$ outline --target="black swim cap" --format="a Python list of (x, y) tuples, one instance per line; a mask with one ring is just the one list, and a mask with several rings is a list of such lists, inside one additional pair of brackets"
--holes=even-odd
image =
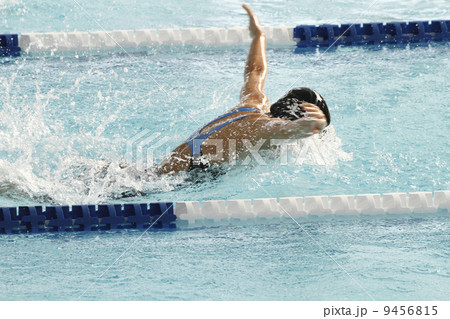
[(300, 105), (305, 102), (314, 104), (320, 108), (325, 115), (327, 122), (327, 127), (330, 123), (330, 114), (327, 105), (325, 101), (320, 94), (315, 91), (308, 88), (296, 88), (289, 91), (286, 95), (281, 98), (270, 107), (270, 111), (273, 116), (290, 120), (295, 120), (304, 116), (305, 111)]

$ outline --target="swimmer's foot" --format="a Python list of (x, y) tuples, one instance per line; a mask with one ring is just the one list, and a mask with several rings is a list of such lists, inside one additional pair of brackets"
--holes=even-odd
[(261, 27), (259, 20), (255, 15), (251, 9), (245, 4), (242, 5), (242, 6), (247, 12), (249, 16), (250, 20), (249, 30), (252, 36), (253, 37), (260, 36), (264, 33)]

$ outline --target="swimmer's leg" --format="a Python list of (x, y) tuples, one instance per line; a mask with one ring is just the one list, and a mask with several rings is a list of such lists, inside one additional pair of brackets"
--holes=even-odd
[(246, 106), (256, 107), (265, 112), (269, 112), (269, 102), (267, 97), (263, 92), (267, 71), (266, 42), (265, 34), (261, 27), (258, 19), (247, 5), (244, 4), (243, 7), (248, 13), (250, 20), (249, 30), (253, 38), (247, 60), (244, 73), (244, 85), (241, 91), (240, 102), (239, 107)]

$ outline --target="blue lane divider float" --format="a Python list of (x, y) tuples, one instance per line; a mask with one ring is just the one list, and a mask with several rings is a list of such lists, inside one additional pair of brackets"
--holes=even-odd
[(435, 41), (444, 41), (450, 39), (450, 20), (425, 22), (424, 21), (404, 22), (376, 23), (329, 25), (314, 26), (306, 25), (299, 25), (294, 28), (294, 39), (296, 40), (298, 48), (337, 45), (357, 45), (380, 44), (386, 43), (388, 44), (413, 43)]
[[(248, 28), (244, 27), (226, 28), (202, 28), (126, 30), (79, 32), (62, 32), (11, 34), (0, 35), (0, 56), (18, 56), (21, 52), (79, 50), (105, 50), (115, 48), (149, 47), (161, 45), (204, 45), (209, 46), (247, 44), (251, 41)], [(384, 44), (425, 43), (431, 41), (446, 41), (450, 39), (450, 20), (397, 22), (381, 23), (347, 24), (336, 25), (326, 24), (317, 26), (311, 25), (264, 27), (268, 44), (297, 45), (296, 51), (310, 47), (326, 47), (332, 45), (375, 45)]]
[(18, 35), (16, 34), (0, 34), (0, 57), (9, 56), (19, 56), (20, 54), (21, 48), (19, 47), (18, 40)]
[(89, 205), (59, 206), (49, 206), (45, 207), (39, 206), (0, 207), (0, 233), (4, 233), (8, 234), (25, 232), (34, 233), (53, 231), (59, 232), (66, 231), (91, 231), (130, 228), (145, 229), (151, 226), (154, 228), (175, 228), (175, 219), (173, 203), (162, 203), (138, 204), (131, 204)]

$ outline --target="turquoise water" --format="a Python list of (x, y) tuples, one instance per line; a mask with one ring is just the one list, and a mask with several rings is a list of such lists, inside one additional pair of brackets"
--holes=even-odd
[[(2, 15), (0, 19), (0, 30), (18, 32), (90, 31), (99, 29), (97, 22), (107, 30), (151, 28), (186, 27), (232, 27), (241, 25), (245, 15), (240, 6), (242, 1), (233, 0), (229, 1), (185, 1), (169, 0), (162, 2), (154, 0), (113, 0), (109, 1), (63, 0), (57, 2), (34, 0), (0, 0)], [(403, 0), (399, 1), (391, 0), (332, 0), (304, 0), (300, 2), (295, 0), (246, 1), (257, 13), (262, 23), (269, 26), (307, 24), (340, 23), (418, 20), (448, 19), (450, 6), (446, 0)]]
[[(129, 231), (94, 233), (50, 234), (7, 236), (0, 237), (1, 260), (0, 299), (5, 300), (203, 300), (372, 300), (448, 300), (450, 279), (448, 234), (449, 230), (448, 215), (429, 217), (385, 217), (302, 220), (302, 227), (314, 238), (315, 243), (293, 222), (273, 225), (231, 226), (147, 233), (102, 277), (98, 278), (133, 240), (137, 240), (142, 233), (138, 231)], [(350, 279), (331, 258), (344, 268), (354, 280)], [(317, 242), (324, 249), (318, 249)]]
[[(199, 126), (235, 105), (238, 99), (247, 47), (168, 47), (123, 51), (32, 54), (0, 63), (0, 206), (96, 203), (134, 201), (166, 201), (224, 199), (442, 190), (450, 189), (449, 154), (448, 76), (450, 69), (449, 43), (434, 43), (419, 46), (349, 47), (335, 48), (322, 55), (314, 50), (295, 55), (288, 45), (268, 48), (269, 72), (265, 90), (273, 102), (293, 84), (314, 88), (322, 94), (331, 108), (332, 125), (324, 136), (311, 138), (317, 156), (306, 156), (302, 165), (295, 163), (301, 147), (290, 149), (287, 165), (281, 165), (278, 153), (265, 155), (265, 166), (252, 162), (250, 166), (232, 168), (228, 173), (213, 179), (204, 176), (204, 183), (192, 183), (184, 176), (157, 178), (132, 169), (121, 169), (118, 164), (127, 160), (126, 141), (144, 130), (161, 133), (158, 140), (165, 142), (155, 150), (156, 159), (160, 159)], [(227, 226), (147, 233), (94, 285), (90, 286), (142, 232), (128, 231), (81, 234), (0, 236), (0, 299), (75, 299), (83, 295), (81, 299), (371, 299), (447, 299), (450, 285), (448, 216), (441, 212), (435, 216), (393, 217), (322, 218), (299, 220), (306, 232), (291, 222), (274, 225)], [(266, 25), (334, 22), (381, 21), (448, 18), (448, 2), (435, 0), (430, 2), (380, 1), (365, 15), (360, 15), (371, 2), (310, 2), (305, 8), (292, 8), (285, 2), (260, 2), (252, 6)], [(245, 25), (247, 21), (237, 3), (204, 4), (200, 10), (170, 1), (156, 7), (139, 2), (128, 7), (118, 1), (113, 4), (79, 2), (107, 29)], [(1, 19), (0, 30), (20, 32), (98, 30), (98, 26), (70, 0), (42, 7), (41, 2), (0, 1)], [(334, 258), (355, 280), (351, 280), (330, 257)], [(188, 16), (181, 22), (174, 13), (181, 11)], [(122, 193), (143, 195), (123, 199)]]

